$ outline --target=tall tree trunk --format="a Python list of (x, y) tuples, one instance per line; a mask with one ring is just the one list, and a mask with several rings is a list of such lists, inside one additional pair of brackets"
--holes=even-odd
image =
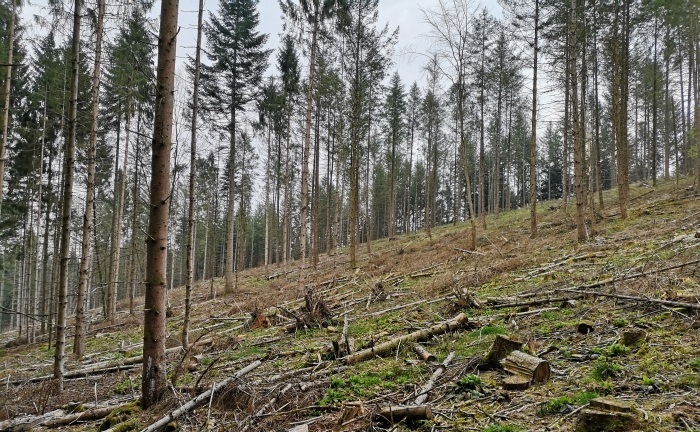
[(301, 182), (301, 204), (300, 227), (300, 244), (301, 266), (299, 274), (300, 285), (306, 278), (306, 255), (308, 196), (308, 180), (309, 174), (308, 169), (310, 148), (311, 132), (311, 126), (313, 107), (313, 98), (316, 60), (317, 42), (317, 38), (319, 26), (319, 15), (318, 6), (313, 18), (312, 38), (309, 65), (309, 75), (307, 91), (304, 146), (303, 148)]
[(54, 359), (54, 377), (57, 382), (57, 388), (58, 392), (63, 392), (63, 381), (65, 358), (66, 321), (67, 308), (68, 268), (69, 254), (71, 211), (74, 175), (75, 155), (75, 148), (77, 121), (80, 33), (82, 0), (75, 0), (73, 15), (73, 30), (71, 47), (72, 53), (68, 134), (65, 142), (64, 183), (61, 218), (62, 216), (60, 247), (60, 261), (57, 306), (56, 335), (56, 345)]
[(179, 0), (162, 0), (161, 7), (158, 49), (157, 79), (154, 126), (152, 146), (152, 172), (150, 192), (150, 209), (147, 245), (146, 289), (144, 311), (143, 375), (142, 382), (142, 408), (147, 409), (162, 399), (165, 393), (166, 384), (165, 340), (166, 334), (166, 279), (169, 203), (170, 153), (172, 133), (172, 122), (174, 102), (174, 86), (176, 55), (176, 38), (178, 30), (178, 14)]
[(110, 278), (108, 285), (107, 303), (106, 308), (109, 318), (113, 322), (116, 312), (117, 297), (119, 292), (120, 277), (121, 247), (123, 215), (125, 196), (128, 161), (130, 134), (132, 111), (132, 101), (128, 101), (125, 119), (125, 132), (124, 155), (119, 181), (119, 185), (115, 184), (115, 194), (114, 198), (116, 203), (112, 221), (112, 230), (111, 253), (110, 264), (111, 262)]
[(569, 60), (569, 76), (572, 117), (572, 127), (574, 154), (574, 159), (576, 206), (577, 237), (579, 242), (585, 241), (587, 237), (584, 213), (585, 206), (584, 177), (585, 144), (582, 138), (582, 134), (579, 114), (578, 91), (577, 53), (578, 47), (578, 6), (576, 0), (571, 0), (571, 5), (569, 27), (570, 25), (569, 48), (570, 53)]
[[(2, 205), (4, 198), (4, 177), (5, 171), (6, 151), (8, 139), (7, 135), (8, 133), (9, 118), (10, 98), (12, 76), (14, 41), (14, 35), (17, 13), (17, 0), (12, 0), (12, 8), (8, 30), (8, 50), (6, 71), (5, 80), (4, 99), (2, 121), (2, 137), (0, 143), (0, 217), (2, 214)], [(0, 254), (0, 285), (4, 286), (4, 263), (5, 249)], [(0, 298), (0, 306), (2, 303), (3, 298)]]
[[(11, 85), (13, 65), (14, 37), (17, 15), (17, 0), (12, 0), (12, 9), (10, 17), (10, 22), (8, 28), (8, 49), (5, 79), (4, 100), (2, 122), (2, 141), (0, 141), (0, 216), (2, 213), (2, 204), (4, 197), (4, 181), (6, 154), (6, 150), (8, 139), (8, 133)], [(4, 276), (0, 275), (0, 278)]]
[[(138, 224), (139, 181), (139, 164), (141, 147), (137, 137), (136, 144), (136, 148), (134, 170), (132, 190), (132, 212), (131, 227), (129, 275), (127, 279), (127, 286), (129, 301), (129, 315), (134, 317), (135, 311), (135, 299), (137, 283), (136, 274), (137, 261), (136, 256), (137, 252), (136, 233), (136, 228)], [(143, 110), (139, 109), (137, 124), (138, 137), (141, 135), (142, 116)]]
[(537, 83), (538, 61), (538, 37), (539, 15), (539, 0), (535, 0), (534, 32), (533, 63), (533, 78), (531, 128), (530, 155), (529, 159), (530, 171), (529, 175), (530, 227), (530, 238), (537, 238), (536, 195), (537, 190), (536, 173), (536, 151), (537, 141), (536, 137), (537, 121)]
[(86, 201), (83, 219), (81, 246), (81, 255), (75, 323), (75, 329), (73, 353), (77, 359), (83, 358), (85, 350), (85, 321), (84, 312), (89, 279), (88, 272), (90, 261), (90, 235), (92, 228), (92, 218), (95, 190), (95, 162), (97, 135), (97, 121), (98, 113), (102, 47), (103, 27), (106, 0), (99, 0), (95, 48), (91, 93), (91, 126), (89, 139)]
[(186, 268), (187, 273), (186, 286), (185, 309), (182, 332), (182, 346), (185, 351), (189, 346), (189, 329), (192, 297), (192, 293), (194, 278), (194, 264), (195, 252), (194, 248), (195, 236), (195, 210), (194, 206), (195, 194), (197, 139), (197, 123), (199, 96), (202, 31), (204, 0), (199, 0), (197, 38), (193, 83), (192, 107), (191, 120), (191, 134), (189, 188), (188, 218), (187, 227), (187, 257)]
[(658, 147), (657, 143), (658, 117), (658, 87), (658, 53), (657, 49), (658, 33), (658, 17), (655, 18), (653, 39), (654, 37), (653, 60), (653, 66), (654, 70), (653, 75), (653, 84), (652, 115), (652, 135), (651, 139), (652, 153), (652, 184), (655, 188), (657, 184), (657, 159)]
[(236, 148), (236, 132), (235, 128), (236, 116), (235, 107), (232, 112), (230, 132), (230, 147), (228, 165), (229, 184), (228, 191), (227, 224), (226, 250), (225, 269), (225, 293), (229, 294), (234, 291), (236, 275), (234, 270), (236, 253), (235, 244), (236, 231), (235, 228), (235, 170)]

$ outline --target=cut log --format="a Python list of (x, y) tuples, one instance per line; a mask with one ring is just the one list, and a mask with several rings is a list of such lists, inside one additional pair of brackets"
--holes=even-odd
[(551, 372), (550, 365), (546, 360), (518, 351), (513, 351), (503, 361), (503, 369), (511, 373), (522, 375), (528, 378), (533, 382), (538, 383), (546, 381), (549, 379)]
[(637, 346), (641, 343), (643, 343), (646, 338), (646, 332), (640, 329), (630, 329), (623, 332), (622, 338), (623, 344), (629, 347)]
[(288, 432), (309, 432), (309, 428), (308, 424), (302, 424), (297, 426), (296, 426), (288, 430)]
[(497, 335), (489, 353), (484, 360), (484, 365), (490, 367), (495, 368), (501, 366), (500, 362), (508, 356), (511, 352), (522, 349), (523, 342), (507, 337), (508, 336)]
[(422, 345), (418, 344), (415, 344), (413, 348), (414, 352), (416, 352), (421, 359), (426, 362), (433, 362), (437, 360), (436, 356), (431, 353), (425, 349)]
[(413, 421), (420, 420), (428, 420), (433, 418), (432, 412), (429, 406), (425, 405), (421, 405), (419, 406), (391, 406), (382, 408), (373, 415), (373, 420), (379, 422), (392, 424), (400, 422), (404, 420), (409, 420)]
[(415, 405), (421, 405), (427, 400), (428, 394), (432, 389), (439, 378), (445, 371), (450, 363), (454, 357), (455, 353), (451, 351), (443, 362), (434, 372), (431, 377), (425, 385), (421, 388), (415, 401)]
[(153, 432), (173, 421), (192, 410), (205, 403), (215, 394), (222, 389), (239, 378), (254, 370), (262, 364), (261, 360), (257, 360), (235, 373), (230, 377), (213, 387), (209, 390), (201, 394), (196, 397), (144, 429), (140, 432)]
[(530, 378), (523, 375), (512, 375), (504, 378), (502, 384), (503, 390), (515, 390), (520, 391), (528, 389), (531, 381)]
[(425, 329), (420, 330), (395, 338), (391, 340), (357, 352), (343, 358), (347, 364), (353, 364), (367, 360), (386, 353), (394, 349), (400, 344), (417, 341), (426, 340), (433, 336), (447, 333), (450, 331), (462, 328), (466, 326), (468, 322), (467, 316), (461, 313), (454, 318), (450, 320)]

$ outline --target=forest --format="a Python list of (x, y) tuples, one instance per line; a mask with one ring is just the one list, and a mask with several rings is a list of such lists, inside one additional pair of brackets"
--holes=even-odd
[[(82, 359), (86, 351), (86, 334), (95, 322), (117, 323), (125, 312), (144, 324), (143, 353), (155, 359), (143, 371), (142, 405), (145, 409), (165, 397), (165, 317), (182, 305), (181, 346), (191, 348), (190, 315), (197, 286), (213, 298), (256, 289), (245, 283), (247, 271), (259, 271), (270, 279), (293, 279), (291, 290), (301, 293), (328, 260), (340, 271), (360, 270), (376, 246), (422, 232), (430, 240), (437, 229), (461, 227), (461, 254), (474, 257), (485, 252), (482, 237), (501, 214), (527, 208), (526, 234), (533, 242), (540, 235), (543, 210), (564, 214), (579, 244), (595, 242), (605, 212), (622, 221), (629, 219), (634, 185), (684, 184), (697, 197), (700, 168), (700, 5), (697, 0), (502, 0), (488, 8), (466, 0), (437, 0), (419, 5), (429, 47), (425, 52), (397, 52), (397, 43), (411, 30), (392, 26), (391, 17), (379, 16), (379, 0), (279, 0), (283, 23), (278, 47), (268, 48), (269, 35), (261, 31), (260, 8), (268, 7), (268, 0), (221, 0), (209, 4), (173, 0), (129, 2), (114, 0), (48, 0), (40, 17), (23, 13), (31, 6), (20, 0), (0, 0), (0, 331), (14, 334), (14, 344), (47, 343), (54, 354), (53, 375), (62, 391), (66, 358)], [(411, 54), (422, 79), (405, 82), (396, 57)], [(196, 39), (182, 41), (178, 21), (184, 13), (197, 16)], [(171, 294), (184, 286), (184, 296)], [(220, 293), (213, 280), (222, 280)]]

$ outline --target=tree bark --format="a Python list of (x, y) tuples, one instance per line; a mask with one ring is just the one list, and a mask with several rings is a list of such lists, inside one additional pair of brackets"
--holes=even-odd
[(170, 153), (172, 133), (172, 122), (174, 102), (174, 86), (178, 23), (178, 14), (179, 0), (163, 0), (161, 6), (158, 51), (157, 79), (154, 127), (152, 146), (152, 172), (150, 192), (150, 209), (147, 244), (146, 281), (144, 328), (142, 396), (142, 407), (148, 408), (163, 398), (166, 388), (165, 351), (166, 323), (166, 281), (167, 251), (170, 187)]
[(313, 99), (317, 42), (317, 37), (320, 17), (318, 10), (315, 10), (313, 18), (312, 38), (309, 65), (309, 76), (307, 88), (307, 100), (305, 124), (305, 134), (303, 151), (301, 181), (300, 249), (301, 263), (301, 268), (299, 274), (299, 279), (302, 285), (306, 275), (306, 255), (308, 198), (308, 182), (309, 172), (308, 168), (309, 160), (311, 133), (311, 126), (313, 107)]
[[(536, 137), (537, 121), (537, 83), (538, 61), (538, 36), (539, 14), (539, 0), (535, 0), (534, 32), (533, 65), (533, 78), (531, 128), (530, 156), (529, 160), (530, 170), (529, 177), (530, 189), (529, 193), (530, 209), (530, 238), (537, 238), (536, 194), (537, 190), (536, 177), (536, 151), (537, 141)], [(510, 194), (510, 190), (506, 193)]]
[(60, 261), (57, 306), (56, 335), (56, 343), (54, 359), (54, 377), (57, 382), (57, 390), (60, 394), (63, 390), (63, 377), (65, 365), (65, 350), (67, 302), (68, 270), (70, 234), (71, 211), (74, 175), (75, 155), (75, 147), (77, 123), (80, 33), (82, 0), (75, 0), (73, 15), (73, 30), (71, 48), (72, 52), (68, 134), (65, 141), (64, 170), (64, 185), (61, 218), (62, 216), (60, 247)]
[(574, 153), (574, 160), (576, 203), (577, 238), (579, 242), (585, 241), (587, 237), (584, 214), (585, 205), (584, 174), (585, 144), (582, 135), (582, 127), (579, 116), (578, 93), (577, 50), (578, 52), (578, 21), (577, 12), (578, 6), (576, 0), (571, 0), (570, 4), (571, 6), (569, 26), (570, 26), (569, 47), (569, 79), (571, 99), (572, 123), (572, 129)]
[(86, 200), (83, 221), (81, 248), (81, 254), (75, 323), (75, 329), (73, 353), (78, 360), (83, 357), (85, 350), (85, 320), (84, 313), (89, 280), (88, 273), (90, 262), (90, 235), (92, 228), (92, 219), (95, 190), (95, 162), (97, 135), (97, 121), (98, 115), (102, 46), (104, 16), (106, 5), (106, 0), (99, 0), (96, 32), (95, 55), (93, 70), (91, 93), (92, 104), (91, 111), (91, 125), (89, 141)]
[[(199, 0), (197, 36), (197, 41), (195, 57), (193, 92), (192, 98), (190, 158), (189, 189), (188, 219), (187, 228), (187, 256), (186, 265), (187, 271), (185, 309), (183, 321), (182, 336), (181, 335), (183, 349), (187, 350), (189, 345), (189, 331), (194, 273), (194, 263), (195, 253), (194, 249), (195, 233), (195, 213), (194, 202), (196, 175), (197, 133), (197, 124), (200, 72), (201, 54), (202, 28), (204, 4), (204, 0)], [(266, 248), (266, 259), (267, 257), (267, 246)]]
[[(9, 120), (10, 98), (12, 75), (12, 70), (14, 43), (14, 37), (17, 15), (17, 0), (12, 0), (12, 8), (8, 30), (8, 53), (5, 79), (4, 108), (2, 122), (2, 140), (0, 143), (0, 216), (2, 213), (2, 202), (4, 198), (4, 179), (6, 155), (7, 139)], [(4, 277), (0, 274), (0, 278)]]

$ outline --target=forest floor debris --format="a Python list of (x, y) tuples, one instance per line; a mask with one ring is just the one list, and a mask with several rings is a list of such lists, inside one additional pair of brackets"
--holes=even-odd
[[(168, 401), (148, 411), (112, 416), (105, 429), (142, 430), (175, 411), (178, 430), (354, 431), (409, 430), (585, 430), (585, 422), (621, 419), (640, 430), (659, 431), (700, 430), (700, 238), (700, 200), (686, 189), (691, 179), (678, 185), (669, 182), (651, 190), (633, 187), (629, 220), (621, 220), (614, 213), (615, 192), (606, 193), (607, 216), (596, 222), (596, 232), (589, 242), (577, 244), (569, 215), (552, 203), (540, 205), (540, 238), (529, 239), (527, 210), (517, 210), (488, 218), (488, 230), (477, 232), (477, 253), (466, 253), (468, 224), (437, 227), (429, 239), (422, 231), (372, 243), (372, 254), (360, 255), (361, 268), (349, 271), (344, 249), (334, 256), (322, 256), (317, 270), (307, 272), (308, 290), (300, 290), (296, 268), (257, 268), (240, 273), (238, 293), (222, 295), (223, 280), (204, 281), (196, 285), (191, 338), (207, 342), (185, 354), (178, 346), (183, 288), (169, 292), (174, 315), (168, 322), (170, 372), (177, 370), (176, 387), (170, 387)], [(141, 386), (138, 362), (143, 331), (140, 318), (120, 313), (114, 326), (100, 322), (95, 312), (85, 360), (67, 360), (67, 373), (75, 374), (59, 396), (50, 379), (52, 354), (44, 343), (21, 345), (13, 333), (0, 334), (0, 389), (0, 430), (10, 430), (9, 423), (25, 420), (40, 430), (60, 418), (68, 419), (63, 431), (99, 430), (100, 420), (86, 418), (138, 400)], [(505, 367), (517, 371), (520, 355), (531, 373), (544, 362), (550, 369), (544, 382), (509, 374), (500, 367), (509, 355), (516, 364)], [(219, 392), (211, 390), (250, 364), (256, 366)], [(497, 340), (512, 341), (493, 361), (492, 347)], [(81, 406), (85, 416), (69, 411)]]

